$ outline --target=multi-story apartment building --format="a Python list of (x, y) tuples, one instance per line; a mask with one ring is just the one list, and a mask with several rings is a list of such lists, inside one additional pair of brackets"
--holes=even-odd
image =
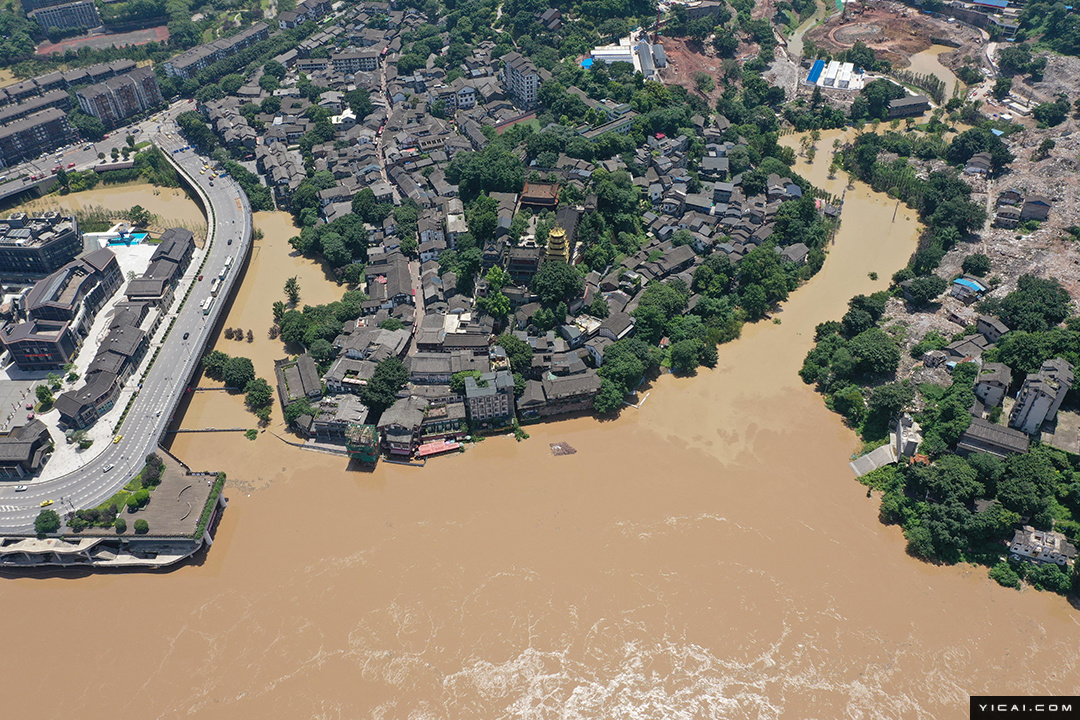
[(486, 423), (506, 424), (512, 421), (516, 411), (514, 399), (514, 382), (512, 374), (504, 370), (482, 374), (479, 378), (470, 377), (466, 378), (466, 404), (470, 421), (477, 427)]
[(102, 23), (95, 3), (90, 0), (79, 0), (54, 6), (41, 8), (28, 13), (28, 17), (35, 20), (44, 29), (56, 28), (61, 30), (99, 27)]
[(343, 73), (369, 72), (374, 71), (378, 68), (381, 55), (380, 51), (371, 49), (360, 50), (354, 49), (347, 49), (331, 56), (331, 62), (335, 71)]
[(4, 220), (0, 220), (0, 273), (7, 277), (23, 278), (33, 275), (43, 275), (54, 271), (73, 259), (82, 249), (82, 241), (75, 218), (62, 216), (55, 212), (48, 212), (40, 216), (29, 217), (24, 213), (14, 213)]
[(163, 64), (167, 75), (186, 79), (193, 78), (196, 73), (217, 61), (235, 54), (248, 47), (269, 37), (269, 29), (266, 23), (259, 22), (233, 36), (197, 46), (174, 57)]
[(76, 94), (80, 106), (85, 112), (98, 118), (108, 127), (114, 126), (131, 116), (148, 110), (164, 102), (160, 90), (155, 74), (150, 68), (137, 68), (131, 72), (79, 90)]
[(525, 107), (530, 107), (537, 102), (537, 94), (540, 83), (540, 77), (537, 69), (531, 60), (516, 52), (511, 52), (501, 57), (503, 65), (500, 76), (504, 88)]
[(66, 113), (54, 106), (11, 122), (0, 128), (0, 167), (14, 165), (37, 157), (56, 148), (73, 142), (76, 138), (76, 133), (68, 121)]
[(22, 102), (4, 107), (0, 111), (0, 126), (5, 126), (14, 121), (49, 108), (55, 107), (65, 111), (71, 107), (71, 99), (68, 93), (60, 89), (46, 91), (40, 96), (32, 97)]
[(1030, 435), (1038, 432), (1044, 422), (1054, 418), (1064, 398), (1074, 381), (1073, 366), (1061, 358), (1055, 358), (1043, 362), (1039, 372), (1028, 375), (1019, 393), (1009, 418), (1009, 425)]

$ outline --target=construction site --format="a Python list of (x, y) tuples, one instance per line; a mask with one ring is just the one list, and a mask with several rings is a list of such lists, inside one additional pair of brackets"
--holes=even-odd
[(871, 2), (850, 2), (844, 5), (843, 11), (806, 33), (805, 39), (814, 43), (817, 47), (834, 54), (850, 48), (860, 41), (873, 49), (877, 58), (888, 60), (897, 68), (907, 68), (910, 64), (908, 58), (935, 45), (946, 45), (957, 49), (949, 55), (957, 59), (970, 55), (981, 55), (985, 39), (980, 31), (972, 27), (919, 13), (912, 8), (897, 3), (869, 1)]

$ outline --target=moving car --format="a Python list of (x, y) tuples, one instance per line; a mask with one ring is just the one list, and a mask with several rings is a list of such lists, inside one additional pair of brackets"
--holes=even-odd
[(114, 464), (109, 464), (105, 466), (104, 465), (102, 472), (105, 473), (109, 472), (110, 470), (114, 468)]
[(19, 485), (15, 487), (15, 492), (23, 492), (29, 489), (27, 485)]
[(40, 503), (40, 507), (45, 507), (51, 505), (54, 501), (50, 499), (51, 500), (45, 500)]
[(123, 437), (122, 433), (121, 435), (117, 435), (113, 440), (112, 443), (115, 444), (119, 443)]
[(183, 339), (186, 340), (189, 338), (189, 332), (185, 332), (183, 336)]

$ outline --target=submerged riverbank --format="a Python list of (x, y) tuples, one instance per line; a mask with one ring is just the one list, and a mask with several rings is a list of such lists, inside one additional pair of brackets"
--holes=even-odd
[(54, 193), (26, 202), (6, 212), (39, 212), (54, 210), (77, 213), (102, 208), (120, 217), (136, 204), (156, 216), (153, 228), (159, 231), (169, 227), (184, 227), (196, 233), (197, 244), (201, 245), (206, 236), (206, 218), (197, 204), (180, 188), (158, 187), (145, 182), (133, 182), (115, 185), (100, 185), (93, 189), (64, 195)]

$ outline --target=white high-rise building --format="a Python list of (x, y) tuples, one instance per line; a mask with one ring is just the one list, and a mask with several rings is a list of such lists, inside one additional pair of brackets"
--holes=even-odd
[(1009, 418), (1009, 425), (1030, 435), (1038, 432), (1044, 422), (1054, 418), (1064, 398), (1074, 381), (1073, 366), (1061, 358), (1044, 361), (1039, 372), (1028, 375), (1019, 393)]
[(517, 52), (510, 52), (502, 57), (503, 67), (501, 71), (501, 78), (504, 88), (525, 107), (530, 107), (536, 103), (540, 79), (539, 73), (532, 61)]

